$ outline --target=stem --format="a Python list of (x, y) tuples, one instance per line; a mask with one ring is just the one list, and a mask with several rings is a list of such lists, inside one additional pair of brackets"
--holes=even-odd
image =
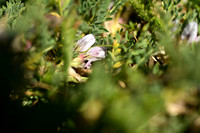
[(58, 9), (59, 7), (60, 16), (63, 17), (63, 14), (61, 6), (61, 0), (58, 0)]

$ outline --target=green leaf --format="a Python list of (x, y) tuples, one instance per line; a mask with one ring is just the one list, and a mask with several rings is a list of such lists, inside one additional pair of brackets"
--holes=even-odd
[(109, 17), (108, 18), (107, 16), (106, 21), (110, 21), (114, 18)]

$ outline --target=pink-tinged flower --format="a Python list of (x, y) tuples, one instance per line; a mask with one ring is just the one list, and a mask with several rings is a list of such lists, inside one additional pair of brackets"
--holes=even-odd
[(87, 62), (84, 67), (85, 68), (90, 68), (92, 62), (95, 61), (100, 60), (104, 58), (105, 58), (106, 54), (104, 49), (101, 47), (95, 46), (97, 47), (93, 47), (86, 52), (85, 55), (85, 60), (87, 60)]
[(93, 36), (95, 35), (89, 34), (85, 36), (79, 40), (77, 42), (74, 50), (76, 50), (78, 52), (84, 52), (88, 50), (96, 41), (95, 37)]
[(71, 63), (71, 66), (76, 67), (85, 68), (89, 68), (91, 67), (91, 63), (94, 61), (100, 60), (104, 58), (105, 58), (106, 54), (105, 50), (104, 49), (104, 48), (96, 46), (95, 47), (91, 47), (96, 41), (95, 37), (93, 36), (95, 35), (89, 34), (79, 40), (78, 41), (74, 50), (75, 50), (79, 53), (78, 57), (74, 58)]
[(197, 38), (198, 28), (198, 23), (197, 23), (193, 21), (189, 23), (184, 29), (181, 36), (181, 39), (187, 39), (189, 43), (197, 42), (200, 41), (199, 35)]

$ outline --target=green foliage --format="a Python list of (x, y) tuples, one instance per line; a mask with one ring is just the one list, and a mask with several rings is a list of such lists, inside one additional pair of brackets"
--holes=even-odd
[[(142, 1), (130, 0), (131, 5), (132, 5), (135, 10), (136, 13), (137, 11), (139, 18), (140, 16), (143, 20), (148, 21), (153, 17), (152, 13), (150, 11), (146, 10), (145, 6), (143, 5), (146, 4)], [(150, 7), (147, 8), (147, 9), (150, 8)], [(146, 5), (148, 6), (150, 5)]]
[(8, 25), (9, 23), (9, 26), (14, 26), (15, 22), (15, 19), (20, 16), (20, 15), (25, 9), (24, 4), (20, 2), (22, 1), (20, 0), (9, 0), (9, 2), (6, 2), (6, 6), (2, 6), (2, 8), (0, 10), (0, 17), (6, 17), (3, 19), (6, 19)]
[[(86, 31), (92, 33), (96, 35), (102, 34), (104, 32), (108, 32), (106, 28), (103, 25), (104, 22), (107, 21), (111, 20), (113, 18), (109, 18), (112, 17), (110, 16), (116, 13), (118, 9), (126, 3), (126, 1), (124, 0), (116, 0), (113, 5), (112, 9), (108, 10), (109, 4), (110, 4), (110, 0), (99, 0), (95, 2), (95, 1), (86, 0), (88, 1), (80, 0), (78, 0), (80, 1), (80, 7), (78, 7), (78, 10), (80, 14), (81, 15), (85, 18), (82, 18), (87, 21), (82, 27), (88, 27)], [(87, 28), (85, 28), (81, 30), (85, 31), (83, 30)]]
[(180, 0), (175, 1), (177, 0), (170, 0), (168, 1), (162, 1), (163, 3), (163, 7), (165, 10), (170, 12), (173, 17), (174, 15), (173, 21), (178, 20), (180, 20), (184, 17), (185, 13), (181, 13), (183, 9), (184, 8), (179, 8), (175, 5), (178, 5), (180, 2)]
[[(199, 132), (199, 84), (200, 80), (199, 76), (200, 48), (198, 39), (199, 27), (197, 35), (193, 30), (195, 39), (190, 43), (188, 39), (193, 35), (188, 35), (185, 40), (181, 36), (185, 26), (192, 21), (200, 23), (200, 14), (199, 2), (194, 0), (190, 1), (172, 0), (158, 0), (154, 1), (146, 0), (43, 0), (29, 0), (25, 1), (17, 0), (11, 0), (5, 3), (0, 1), (0, 56), (2, 64), (0, 68), (1, 72), (0, 79), (5, 87), (0, 94), (0, 101), (6, 101), (1, 106), (3, 112), (6, 112), (4, 123), (7, 131), (24, 133), (22, 132), (82, 133), (141, 133), (145, 132), (156, 133), (168, 133)], [(96, 39), (94, 44), (106, 51), (106, 58), (101, 60), (93, 61), (91, 66), (88, 68), (84, 66), (90, 61), (90, 56), (96, 56), (97, 53), (91, 55), (87, 53), (89, 51), (78, 51), (75, 47), (79, 39), (88, 34), (93, 34)], [(91, 41), (87, 39), (81, 42), (82, 46)]]

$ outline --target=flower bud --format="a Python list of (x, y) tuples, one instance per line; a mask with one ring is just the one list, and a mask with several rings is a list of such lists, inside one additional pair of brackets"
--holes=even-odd
[(89, 34), (85, 36), (79, 40), (78, 41), (75, 47), (75, 50), (78, 52), (84, 52), (88, 50), (96, 41), (95, 37), (93, 36), (95, 35)]
[(194, 42), (197, 36), (198, 28), (198, 24), (197, 23), (193, 21), (194, 22), (190, 22), (184, 29), (181, 36), (181, 39), (187, 39), (189, 43), (190, 43)]

